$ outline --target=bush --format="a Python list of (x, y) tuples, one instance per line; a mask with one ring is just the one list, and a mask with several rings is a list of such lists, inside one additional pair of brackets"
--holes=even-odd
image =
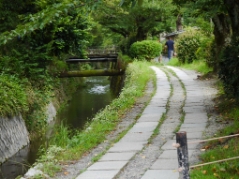
[(190, 63), (194, 60), (197, 59), (196, 54), (196, 52), (200, 46), (200, 38), (198, 33), (194, 31), (190, 31), (190, 32), (179, 36), (179, 37), (177, 40), (176, 46), (177, 52), (177, 56), (180, 62), (183, 63)]
[(162, 49), (162, 44), (156, 41), (150, 40), (143, 40), (145, 41), (136, 42), (131, 45), (130, 50), (130, 55), (132, 58), (136, 58), (140, 60), (145, 59), (148, 61), (156, 57), (161, 53)]
[(188, 32), (188, 33), (180, 35), (176, 43), (177, 51), (177, 56), (179, 59), (181, 63), (192, 63), (194, 59), (195, 60), (204, 60), (211, 68), (214, 64), (213, 51), (213, 47), (214, 41), (213, 36), (207, 36), (203, 33), (200, 31), (196, 30), (192, 30)]

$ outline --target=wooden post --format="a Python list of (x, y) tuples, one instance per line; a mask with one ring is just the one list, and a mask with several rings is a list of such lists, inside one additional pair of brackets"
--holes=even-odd
[(180, 144), (179, 145), (179, 147), (177, 149), (178, 159), (178, 163), (180, 175), (180, 179), (190, 179), (189, 173), (189, 169), (188, 152), (187, 140), (187, 136), (186, 132), (177, 132), (176, 135), (176, 143)]

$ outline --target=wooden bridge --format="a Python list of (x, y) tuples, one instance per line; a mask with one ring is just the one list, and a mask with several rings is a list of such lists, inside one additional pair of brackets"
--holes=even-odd
[[(101, 49), (97, 49), (99, 48), (95, 49), (89, 49), (88, 52), (88, 59), (71, 58), (66, 60), (66, 62), (68, 65), (69, 71), (67, 71), (60, 73), (59, 77), (61, 78), (78, 77), (101, 76), (114, 76), (123, 75), (124, 73), (124, 69), (120, 69), (118, 63), (118, 52), (115, 48)], [(89, 67), (89, 69), (83, 69), (86, 68)], [(101, 67), (103, 66), (104, 68)]]

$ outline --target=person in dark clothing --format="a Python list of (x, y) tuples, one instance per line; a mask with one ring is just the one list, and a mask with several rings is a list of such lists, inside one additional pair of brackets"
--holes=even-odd
[(174, 42), (170, 36), (169, 38), (165, 44), (165, 48), (167, 48), (168, 56), (169, 60), (170, 60), (173, 54), (174, 50)]

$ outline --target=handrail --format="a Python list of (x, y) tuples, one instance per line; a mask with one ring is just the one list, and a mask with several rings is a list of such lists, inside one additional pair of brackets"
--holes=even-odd
[(239, 136), (239, 134), (236, 134), (234, 135), (225, 136), (221, 137), (208, 139), (204, 140), (192, 141), (188, 142), (188, 144), (192, 144), (199, 143), (207, 142), (215, 140), (225, 139), (228, 138), (235, 137)]
[(239, 159), (239, 156), (238, 156), (236, 157), (235, 157), (224, 159), (211, 162), (201, 164), (195, 165), (189, 167), (190, 169), (193, 168), (199, 167), (211, 164), (223, 162), (232, 160)]

